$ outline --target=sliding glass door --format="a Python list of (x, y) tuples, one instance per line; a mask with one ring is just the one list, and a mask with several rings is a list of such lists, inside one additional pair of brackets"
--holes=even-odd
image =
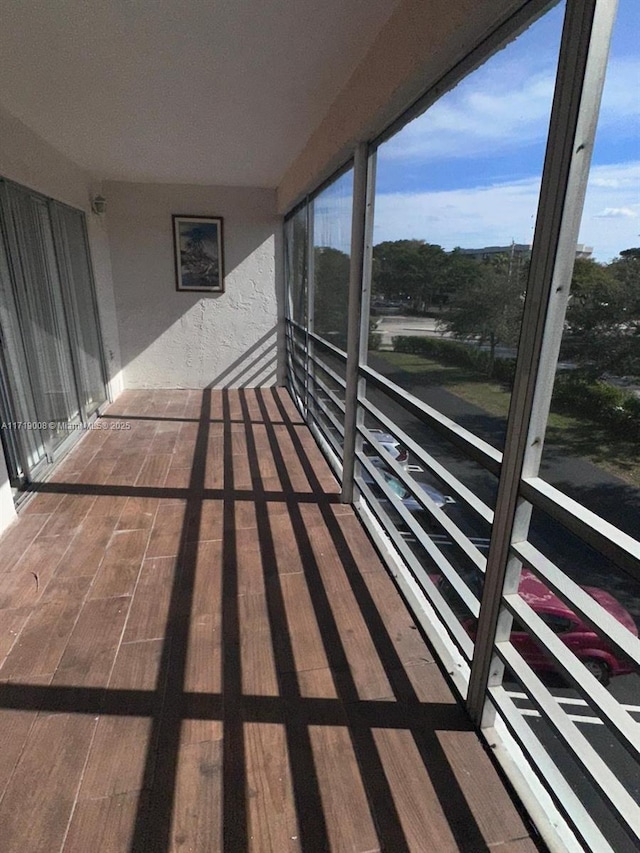
[(0, 405), (6, 432), (12, 435), (2, 443), (10, 471), (17, 485), (34, 477), (59, 456), (66, 441), (95, 413), (106, 397), (100, 338), (83, 214), (9, 182), (0, 182), (0, 218), (2, 226), (2, 245), (0, 255), (0, 321), (3, 338), (3, 369), (0, 375)]

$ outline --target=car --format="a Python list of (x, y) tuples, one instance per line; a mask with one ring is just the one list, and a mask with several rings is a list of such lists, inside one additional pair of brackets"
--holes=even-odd
[[(406, 509), (415, 514), (425, 512), (425, 508), (404, 485), (403, 483), (384, 469), (380, 468), (379, 472), (384, 479), (386, 484), (391, 490), (402, 502)], [(443, 495), (437, 488), (423, 482), (417, 484), (420, 488), (435, 504), (439, 509), (455, 502), (453, 498)], [(369, 485), (376, 496), (383, 502), (389, 503), (387, 499), (381, 491), (369, 473), (363, 470), (363, 479)]]
[[(636, 671), (634, 666), (627, 660), (618, 656), (615, 651), (583, 618), (576, 614), (529, 569), (523, 567), (519, 585), (519, 594), (542, 620), (582, 662), (600, 683), (607, 684), (611, 677)], [(556, 667), (548, 658), (525, 630), (518, 630), (519, 626), (515, 624), (511, 634), (511, 642), (531, 667), (543, 671), (555, 671)], [(597, 587), (583, 586), (583, 590), (587, 593), (634, 636), (638, 637), (638, 629), (631, 615), (611, 594)]]
[[(383, 446), (389, 454), (404, 470), (408, 470), (409, 459), (409, 455), (407, 450), (394, 436), (379, 429), (370, 428), (365, 431), (376, 441)], [(381, 460), (376, 448), (371, 443), (364, 441), (362, 448), (365, 455), (373, 460), (377, 466), (385, 463)]]
[[(606, 685), (612, 677), (637, 671), (631, 662), (620, 656), (604, 638), (557, 596), (528, 567), (523, 567), (518, 588), (519, 594), (537, 615), (574, 654), (600, 683)], [(531, 668), (543, 672), (558, 672), (558, 668), (525, 628), (514, 619), (510, 639), (511, 643)], [(634, 636), (638, 637), (638, 629), (631, 615), (611, 594), (600, 588), (591, 586), (581, 586), (587, 593)], [(463, 620), (464, 626), (474, 640), (477, 626), (474, 620)]]

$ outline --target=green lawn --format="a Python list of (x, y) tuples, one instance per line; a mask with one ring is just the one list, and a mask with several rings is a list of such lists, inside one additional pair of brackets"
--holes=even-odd
[[(581, 457), (635, 486), (640, 486), (640, 449), (637, 442), (609, 435), (605, 428), (589, 420), (551, 412), (548, 424), (545, 445), (571, 456)], [(381, 351), (375, 354), (398, 370), (420, 376), (423, 384), (444, 387), (450, 392), (491, 414), (506, 419), (510, 400), (510, 393), (505, 387), (464, 367), (447, 366), (419, 355)]]

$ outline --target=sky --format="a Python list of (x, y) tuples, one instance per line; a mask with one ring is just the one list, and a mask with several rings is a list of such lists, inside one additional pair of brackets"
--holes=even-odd
[[(449, 250), (457, 246), (467, 248), (532, 242), (564, 11), (561, 2), (378, 149), (374, 242), (412, 238), (438, 244)], [(623, 249), (640, 245), (640, 30), (640, 0), (619, 0), (619, 9), (611, 49), (579, 241), (593, 247), (593, 258), (607, 263)]]

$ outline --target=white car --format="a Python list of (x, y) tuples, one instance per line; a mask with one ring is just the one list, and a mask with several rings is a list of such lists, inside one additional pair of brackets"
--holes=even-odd
[[(409, 455), (407, 450), (394, 436), (379, 429), (366, 429), (367, 433), (375, 440), (384, 447), (389, 454), (404, 470), (408, 470), (409, 459)], [(364, 441), (362, 449), (365, 455), (373, 460), (375, 464), (380, 464), (380, 458), (376, 449), (371, 443)]]

